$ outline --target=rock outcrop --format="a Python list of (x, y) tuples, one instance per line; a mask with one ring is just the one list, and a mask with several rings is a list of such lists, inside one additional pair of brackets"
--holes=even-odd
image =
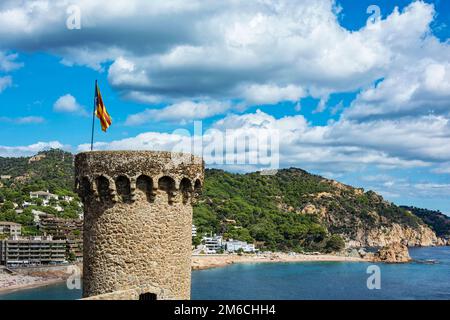
[(387, 246), (382, 247), (380, 250), (373, 255), (372, 260), (375, 262), (398, 263), (404, 263), (409, 262), (412, 260), (409, 254), (408, 248), (406, 245), (399, 243), (394, 243)]
[(394, 223), (390, 226), (381, 226), (369, 229), (362, 226), (358, 228), (356, 234), (346, 242), (348, 247), (379, 247), (386, 246), (397, 243), (401, 243), (409, 247), (420, 246), (436, 246), (445, 245), (443, 239), (438, 238), (434, 232), (428, 227), (424, 225), (420, 225), (414, 228), (396, 223)]

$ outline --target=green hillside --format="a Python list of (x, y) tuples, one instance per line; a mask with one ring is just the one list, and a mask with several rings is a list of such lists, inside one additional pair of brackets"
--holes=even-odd
[(40, 152), (33, 157), (9, 158), (4, 158), (0, 157), (0, 175), (11, 175), (12, 179), (8, 181), (2, 181), (3, 184), (11, 185), (21, 189), (25, 192), (27, 191), (48, 190), (56, 194), (59, 191), (65, 192), (69, 190), (72, 191), (74, 182), (73, 181), (74, 170), (73, 163), (73, 154), (56, 149), (48, 151)]
[(443, 214), (439, 211), (424, 209), (414, 207), (402, 206), (402, 208), (411, 212), (422, 219), (425, 223), (431, 227), (435, 232), (437, 236), (442, 237), (450, 238), (450, 217)]
[[(36, 235), (41, 233), (34, 224), (32, 210), (36, 210), (48, 213), (58, 217), (72, 219), (77, 218), (82, 209), (79, 206), (79, 200), (73, 191), (73, 155), (61, 150), (51, 150), (49, 151), (41, 152), (33, 157), (11, 158), (0, 157), (0, 175), (4, 177), (0, 182), (0, 221), (7, 221), (16, 222), (22, 224), (22, 233), (25, 235)], [(69, 202), (63, 201), (54, 201), (53, 205), (58, 205), (65, 210), (59, 213), (53, 206), (42, 206), (42, 200), (38, 199), (31, 199), (29, 195), (30, 191), (38, 191), (40, 190), (49, 190), (50, 192), (61, 196), (66, 195), (73, 196), (74, 200)], [(24, 209), (19, 215), (16, 211), (16, 209)], [(28, 203), (27, 207), (23, 206), (24, 203)], [(11, 176), (7, 179), (5, 176)]]
[(421, 219), (405, 210), (386, 201), (380, 196), (371, 191), (366, 192), (294, 168), (280, 170), (273, 176), (265, 176), (258, 173), (242, 174), (234, 174), (218, 170), (207, 170), (203, 194), (194, 209), (194, 221), (200, 232), (222, 233), (228, 237), (250, 241), (255, 240), (263, 243), (267, 249), (296, 250), (328, 250), (337, 245), (341, 246), (340, 236), (351, 239), (360, 228), (367, 230), (397, 223), (415, 228), (424, 223)]

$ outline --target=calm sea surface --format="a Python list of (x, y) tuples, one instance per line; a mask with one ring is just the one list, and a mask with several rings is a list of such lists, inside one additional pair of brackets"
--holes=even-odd
[[(226, 267), (192, 272), (192, 299), (450, 299), (450, 247), (439, 248), (422, 248), (410, 249), (411, 256), (420, 261), (407, 264), (378, 264), (381, 271), (381, 290), (368, 290), (366, 283), (369, 276), (366, 271), (370, 263), (316, 262), (272, 264), (237, 264)], [(77, 299), (81, 297), (81, 290), (68, 290), (64, 284), (59, 284), (0, 295), (0, 300), (5, 299)], [(425, 263), (426, 260), (436, 260), (435, 264)]]

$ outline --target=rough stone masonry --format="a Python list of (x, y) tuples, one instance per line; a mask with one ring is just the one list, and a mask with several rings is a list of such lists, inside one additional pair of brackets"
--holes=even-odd
[(191, 279), (191, 244), (192, 202), (203, 184), (204, 174), (204, 164), (202, 159), (188, 154), (146, 151), (95, 151), (76, 154), (75, 160), (75, 177), (76, 189), (84, 205), (83, 297), (97, 299), (189, 299)]

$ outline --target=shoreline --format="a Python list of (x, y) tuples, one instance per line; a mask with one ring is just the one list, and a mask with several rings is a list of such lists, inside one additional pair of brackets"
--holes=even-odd
[(27, 284), (21, 284), (8, 287), (4, 287), (0, 288), (0, 295), (14, 292), (19, 291), (31, 289), (48, 286), (55, 284), (61, 283), (66, 281), (66, 279), (62, 279), (58, 278), (59, 279), (46, 279), (41, 281), (37, 281), (33, 283)]
[[(326, 262), (369, 262), (374, 261), (368, 257), (361, 258), (353, 256), (326, 254), (292, 254), (277, 252), (271, 253), (249, 254), (237, 255), (239, 254), (204, 254), (192, 255), (191, 270), (204, 270), (229, 266), (236, 264), (281, 263)], [(48, 286), (64, 282), (67, 278), (61, 271), (53, 270), (56, 268), (50, 268), (47, 270), (41, 270), (37, 272), (19, 272), (17, 271), (12, 274), (0, 273), (0, 295), (18, 291)]]
[[(31, 289), (65, 282), (71, 274), (67, 272), (67, 267), (72, 265), (67, 265), (63, 266), (42, 266), (25, 268), (9, 269), (8, 272), (6, 268), (0, 268), (0, 294), (10, 293), (16, 291)], [(79, 264), (74, 264), (79, 267)]]
[(246, 255), (222, 254), (200, 255), (192, 255), (192, 270), (203, 270), (212, 268), (223, 267), (238, 263), (245, 263), (249, 264), (254, 263), (288, 263), (311, 262), (367, 262), (371, 260), (358, 257), (342, 256), (338, 255), (326, 254), (311, 255), (299, 254), (291, 255), (283, 253), (274, 253), (270, 254), (256, 254)]
[[(252, 264), (253, 263), (281, 263), (316, 262), (366, 262), (369, 260), (363, 258), (325, 254), (311, 255), (299, 254), (291, 255), (284, 253), (269, 253), (267, 254), (242, 254), (244, 255), (231, 254), (192, 255), (191, 270), (202, 270), (227, 266), (238, 263)], [(35, 276), (18, 272), (14, 274), (0, 274), (0, 295), (8, 293), (56, 284), (66, 281), (66, 278), (61, 275), (55, 277), (55, 271), (50, 268), (49, 270), (40, 272), (39, 276)], [(8, 286), (6, 282), (16, 283)]]

